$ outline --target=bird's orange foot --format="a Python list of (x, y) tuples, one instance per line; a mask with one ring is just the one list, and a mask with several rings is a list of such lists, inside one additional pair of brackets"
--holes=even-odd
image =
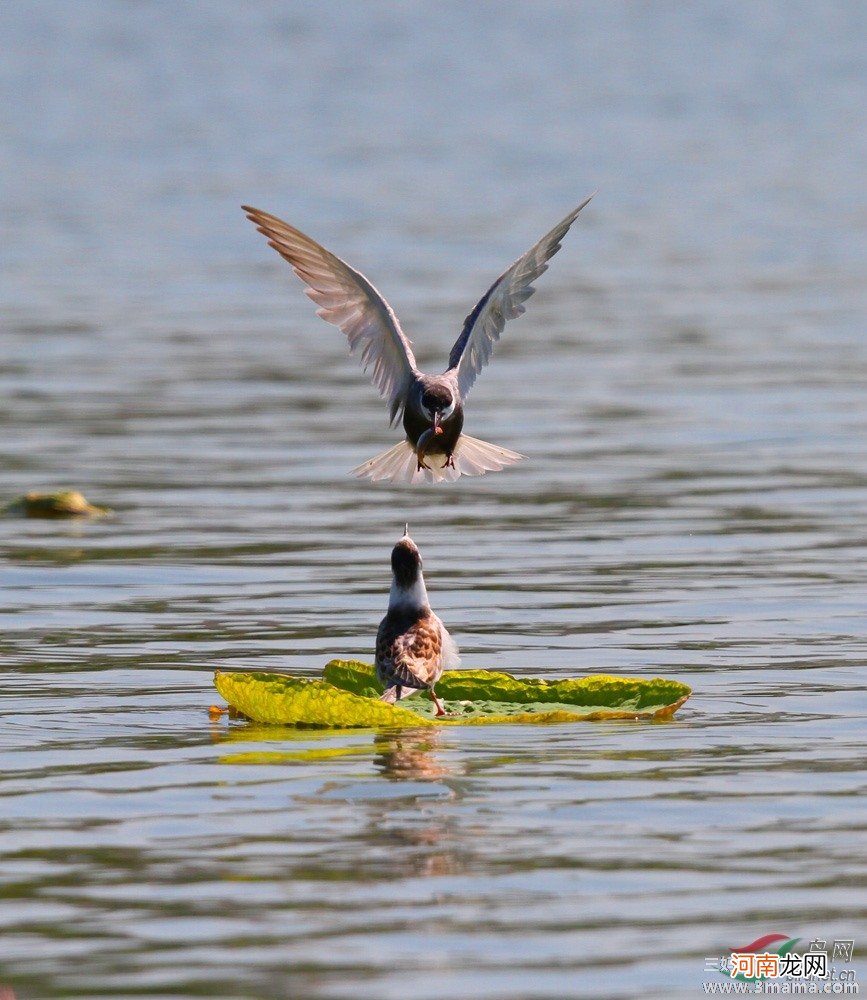
[(428, 689), (428, 693), (430, 698), (434, 703), (436, 707), (436, 717), (445, 717), (447, 714), (442, 702), (432, 689)]

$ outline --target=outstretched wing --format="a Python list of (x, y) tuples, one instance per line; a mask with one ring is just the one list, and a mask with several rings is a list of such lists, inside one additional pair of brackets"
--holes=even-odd
[(364, 276), (301, 232), (274, 216), (248, 206), (242, 206), (249, 219), (268, 240), (270, 245), (291, 265), (295, 273), (307, 286), (304, 293), (318, 305), (317, 314), (327, 322), (339, 327), (348, 338), (351, 352), (360, 351), (362, 365), (365, 371), (372, 365), (372, 379), (382, 396), (387, 397), (392, 423), (397, 422), (405, 397), (416, 371), (416, 365), (410, 342), (401, 329), (396, 316), (386, 300)]
[(489, 289), (466, 319), (461, 333), (453, 347), (449, 359), (449, 371), (456, 370), (461, 395), (464, 399), (482, 368), (489, 361), (495, 343), (499, 338), (506, 322), (524, 313), (524, 303), (535, 291), (532, 284), (547, 268), (547, 262), (560, 249), (562, 240), (579, 214), (591, 199), (591, 195), (504, 272)]

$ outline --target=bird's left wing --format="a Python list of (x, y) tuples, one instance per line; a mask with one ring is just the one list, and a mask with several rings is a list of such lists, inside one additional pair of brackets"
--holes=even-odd
[(291, 265), (295, 273), (306, 285), (305, 294), (318, 305), (317, 314), (327, 322), (339, 327), (348, 338), (351, 352), (360, 351), (362, 365), (365, 370), (372, 365), (372, 381), (388, 402), (392, 422), (396, 421), (402, 409), (407, 391), (417, 371), (412, 347), (389, 304), (365, 276), (301, 232), (274, 216), (248, 206), (242, 206), (249, 219), (268, 240), (270, 245)]
[(523, 304), (535, 291), (532, 284), (547, 268), (547, 262), (560, 249), (562, 240), (579, 214), (591, 199), (591, 195), (505, 271), (489, 289), (466, 319), (461, 333), (453, 347), (449, 359), (449, 371), (456, 371), (461, 397), (465, 398), (482, 368), (489, 361), (493, 348), (507, 321), (523, 314), (525, 310)]

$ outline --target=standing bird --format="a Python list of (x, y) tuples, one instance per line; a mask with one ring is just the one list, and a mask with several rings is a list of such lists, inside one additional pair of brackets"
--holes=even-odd
[(430, 608), (422, 571), (422, 560), (418, 548), (409, 536), (407, 525), (404, 535), (393, 548), (391, 556), (392, 578), (388, 610), (379, 627), (376, 642), (375, 665), (377, 677), (385, 690), (380, 700), (393, 704), (399, 700), (426, 690), (436, 706), (438, 717), (446, 714), (443, 705), (433, 689), (446, 667), (453, 668), (460, 663), (457, 647), (440, 619)]
[(306, 285), (305, 292), (318, 306), (317, 315), (345, 332), (352, 352), (359, 351), (364, 370), (372, 365), (372, 380), (389, 404), (392, 426), (402, 417), (407, 439), (352, 471), (356, 476), (396, 482), (441, 481), (499, 470), (522, 459), (523, 455), (462, 434), (465, 397), (489, 358), (507, 320), (525, 312), (523, 304), (535, 291), (532, 283), (547, 269), (547, 262), (560, 248), (561, 242), (582, 209), (590, 202), (589, 197), (516, 261), (492, 285), (465, 320), (462, 331), (450, 353), (447, 370), (441, 375), (427, 375), (418, 369), (409, 339), (404, 335), (393, 309), (371, 283), (359, 272), (295, 228), (276, 217), (248, 206), (242, 206), (248, 217)]

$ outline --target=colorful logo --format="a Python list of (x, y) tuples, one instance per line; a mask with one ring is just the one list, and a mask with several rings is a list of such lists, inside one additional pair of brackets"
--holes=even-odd
[(783, 977), (794, 979), (826, 980), (833, 978), (849, 985), (854, 985), (854, 970), (841, 970), (830, 962), (851, 963), (854, 952), (854, 940), (834, 940), (830, 949), (826, 940), (817, 938), (808, 942), (801, 938), (778, 933), (770, 933), (762, 936), (746, 945), (730, 949), (728, 954), (718, 959), (707, 959), (705, 971), (716, 971), (736, 980), (753, 982)]

